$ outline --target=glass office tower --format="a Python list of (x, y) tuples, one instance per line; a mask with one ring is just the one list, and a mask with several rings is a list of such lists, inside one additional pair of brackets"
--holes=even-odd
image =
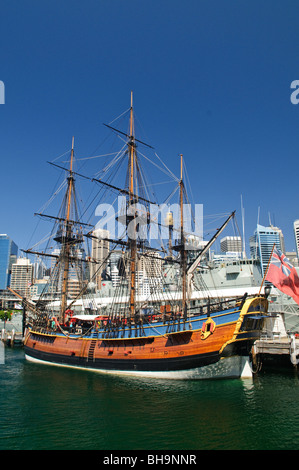
[(0, 234), (0, 290), (5, 290), (10, 284), (10, 280), (11, 270), (12, 264), (16, 262), (17, 257), (18, 253), (18, 247), (8, 235), (4, 234)]
[(254, 237), (250, 237), (250, 254), (253, 259), (259, 259), (261, 263), (262, 273), (263, 277), (265, 274), (274, 243), (279, 250), (282, 250), (283, 240), (281, 230), (275, 227), (265, 227), (257, 224), (257, 228), (254, 233)]

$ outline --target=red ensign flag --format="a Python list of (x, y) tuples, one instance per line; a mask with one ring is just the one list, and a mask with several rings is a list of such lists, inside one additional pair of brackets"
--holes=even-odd
[(282, 292), (290, 296), (299, 304), (299, 278), (296, 269), (291, 265), (289, 261), (283, 253), (275, 247), (274, 248), (271, 259), (266, 277), (266, 280), (270, 282), (277, 288)]

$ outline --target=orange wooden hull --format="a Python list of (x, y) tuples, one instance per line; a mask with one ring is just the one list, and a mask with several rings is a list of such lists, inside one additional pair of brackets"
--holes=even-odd
[(237, 320), (226, 322), (222, 317), (216, 327), (217, 315), (212, 316), (208, 321), (215, 322), (214, 328), (204, 336), (205, 321), (200, 329), (187, 329), (164, 334), (121, 338), (102, 337), (98, 333), (96, 338), (84, 336), (66, 335), (60, 332), (29, 330), (25, 340), (25, 352), (27, 359), (58, 365), (118, 373), (154, 373), (159, 374), (199, 370), (218, 363), (225, 358), (248, 357), (253, 343), (258, 337), (261, 325), (256, 329), (244, 328), (244, 319), (250, 315), (247, 308), (243, 312), (233, 312)]

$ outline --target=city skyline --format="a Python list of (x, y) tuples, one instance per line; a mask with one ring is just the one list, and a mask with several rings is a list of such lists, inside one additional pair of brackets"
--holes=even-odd
[[(109, 237), (109, 231), (97, 229), (92, 232), (91, 260), (104, 268), (97, 274), (92, 268), (93, 264), (80, 271), (83, 277), (79, 279), (79, 272), (72, 266), (69, 273), (68, 288), (70, 298), (75, 298), (81, 290), (83, 284), (90, 282), (90, 287), (95, 293), (105, 291), (105, 295), (111, 295), (111, 290), (121, 285), (127, 287), (128, 275), (126, 263), (128, 267), (128, 258), (123, 257), (124, 251), (115, 248), (110, 249), (110, 243), (102, 237)], [(51, 262), (51, 268), (47, 269), (45, 264), (40, 270), (38, 259), (29, 259), (23, 256), (9, 255), (16, 250), (11, 250), (11, 246), (16, 246), (13, 241), (6, 234), (2, 234), (0, 238), (2, 242), (0, 252), (1, 256), (0, 273), (6, 270), (7, 274), (7, 286), (30, 299), (40, 295), (50, 295), (54, 293), (58, 293), (61, 288), (61, 281), (57, 276), (56, 263)], [(250, 239), (250, 257), (243, 261), (243, 244), (240, 236), (226, 236), (220, 240), (221, 252), (215, 252), (212, 247), (207, 259), (216, 267), (228, 262), (228, 271), (239, 263), (244, 266), (244, 263), (260, 263), (260, 276), (264, 277), (268, 269), (269, 258), (273, 252), (274, 242), (278, 250), (282, 250), (284, 246), (284, 237), (282, 232), (279, 228), (272, 226), (266, 227), (258, 225), (254, 235)], [(138, 259), (138, 267), (136, 271), (137, 289), (140, 295), (149, 295), (152, 288), (157, 286), (161, 281), (161, 291), (164, 276), (169, 276), (169, 267), (163, 272), (163, 261), (172, 257), (169, 252), (167, 256), (161, 257), (159, 252), (150, 251), (147, 257)], [(287, 253), (287, 257), (296, 270), (298, 266), (297, 253)], [(60, 248), (55, 248), (52, 253), (55, 257), (60, 254)], [(84, 251), (77, 249), (78, 257), (80, 260)], [(194, 255), (190, 251), (191, 259)], [(6, 286), (2, 286), (3, 293)], [(207, 260), (203, 262), (204, 266)]]
[[(98, 155), (98, 148), (109, 132), (101, 123), (109, 123), (129, 107), (130, 95), (132, 89), (140, 139), (150, 144), (175, 175), (179, 176), (179, 154), (183, 153), (194, 203), (203, 204), (203, 217), (237, 210), (238, 226), (242, 232), (241, 197), (244, 206), (246, 252), (249, 257), (249, 240), (258, 224), (269, 226), (269, 220), (283, 231), (287, 251), (295, 251), (294, 221), (299, 218), (296, 185), (292, 180), (292, 173), (296, 173), (299, 147), (299, 106), (290, 101), (294, 89), (290, 86), (299, 76), (297, 61), (299, 47), (296, 14), (299, 8), (291, 2), (252, 2), (246, 4), (188, 1), (183, 5), (177, 1), (152, 2), (148, 5), (133, 0), (126, 3), (116, 0), (105, 4), (89, 0), (83, 6), (78, 2), (42, 2), (33, 6), (25, 2), (20, 4), (13, 0), (1, 8), (0, 35), (2, 44), (0, 80), (5, 86), (5, 104), (0, 105), (0, 150), (3, 180), (2, 185), (1, 233), (7, 233), (22, 250), (37, 241), (32, 238), (38, 222), (34, 215), (50, 196), (58, 176), (57, 170), (47, 164), (70, 149), (71, 139), (75, 135), (75, 151), (78, 159)], [(88, 169), (88, 176), (93, 176), (102, 167), (103, 159), (97, 159), (92, 171)], [(277, 177), (290, 179), (287, 187)], [(235, 235), (227, 230), (225, 235)]]

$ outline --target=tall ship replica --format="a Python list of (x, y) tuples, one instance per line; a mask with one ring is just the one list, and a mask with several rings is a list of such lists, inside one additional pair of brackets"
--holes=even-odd
[[(105, 194), (111, 191), (122, 196), (124, 203), (122, 213), (117, 213), (117, 219), (123, 226), (123, 236), (112, 239), (106, 233), (106, 241), (120, 248), (121, 255), (118, 261), (118, 273), (120, 280), (111, 295), (96, 297), (84, 275), (87, 262), (91, 264), (94, 280), (107, 264), (107, 258), (100, 261), (92, 257), (84, 257), (80, 248), (85, 239), (93, 239), (95, 233), (89, 225), (80, 221), (76, 196), (75, 177), (91, 179), (74, 171), (74, 140), (72, 144), (69, 169), (61, 167), (66, 172), (65, 193), (58, 216), (39, 214), (54, 222), (51, 239), (57, 243), (57, 248), (51, 254), (30, 249), (25, 253), (51, 256), (52, 268), (48, 284), (36, 301), (22, 298), (26, 314), (26, 325), (24, 345), (26, 359), (34, 362), (96, 371), (106, 373), (175, 379), (234, 378), (251, 376), (250, 357), (252, 346), (260, 334), (268, 311), (267, 295), (259, 294), (253, 295), (245, 291), (238, 297), (213, 299), (194, 295), (201, 290), (195, 276), (201, 261), (217, 237), (222, 232), (234, 215), (230, 215), (207, 244), (199, 249), (190, 250), (184, 226), (184, 212), (186, 193), (183, 171), (183, 161), (181, 155), (181, 172), (177, 182), (179, 197), (179, 224), (176, 241), (172, 241), (173, 230), (172, 221), (168, 221), (169, 238), (168, 249), (149, 246), (151, 223), (149, 216), (150, 204), (155, 204), (144, 190), (145, 178), (136, 146), (146, 145), (135, 137), (134, 124), (133, 99), (131, 94), (131, 105), (129, 109), (129, 129), (127, 133), (108, 127), (125, 141), (123, 156), (126, 164), (126, 184), (121, 188), (104, 179), (93, 179), (94, 183), (103, 187)], [(140, 265), (149, 270), (147, 291), (140, 292)], [(165, 289), (166, 270), (175, 278), (177, 289)], [(78, 292), (70, 296), (74, 271), (81, 282)], [(137, 210), (139, 202), (145, 210)], [(110, 249), (106, 256), (112, 256)]]

